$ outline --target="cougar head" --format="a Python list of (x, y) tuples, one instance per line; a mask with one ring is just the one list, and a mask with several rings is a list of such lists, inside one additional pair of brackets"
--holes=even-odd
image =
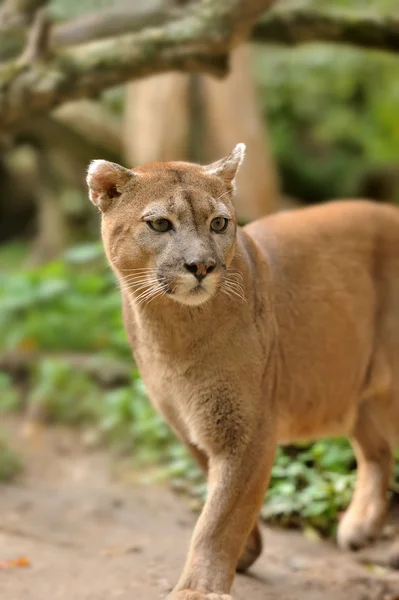
[(230, 155), (208, 166), (182, 162), (151, 163), (129, 170), (117, 164), (101, 160), (94, 160), (88, 168), (87, 181), (90, 199), (102, 212), (102, 234), (106, 255), (122, 284), (137, 303), (145, 303), (162, 296), (185, 305), (197, 306), (210, 299), (220, 287), (234, 255), (237, 225), (233, 199), (235, 188), (234, 182), (237, 171), (244, 157), (245, 144), (238, 144)]

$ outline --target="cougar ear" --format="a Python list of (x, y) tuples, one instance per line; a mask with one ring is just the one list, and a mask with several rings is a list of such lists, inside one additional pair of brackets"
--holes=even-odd
[(238, 143), (231, 153), (226, 157), (211, 164), (204, 167), (205, 171), (209, 174), (221, 177), (226, 183), (234, 186), (234, 180), (240, 166), (244, 159), (246, 147), (244, 143)]
[(103, 160), (93, 160), (90, 164), (88, 168), (86, 180), (89, 190), (89, 197), (93, 204), (97, 206), (103, 213), (110, 206), (112, 199), (121, 195), (124, 186), (131, 180), (137, 176), (135, 173), (117, 164)]

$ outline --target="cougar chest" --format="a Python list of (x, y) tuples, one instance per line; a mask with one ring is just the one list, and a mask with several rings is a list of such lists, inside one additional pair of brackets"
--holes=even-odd
[(242, 418), (243, 410), (239, 383), (236, 374), (227, 368), (222, 368), (209, 353), (207, 357), (192, 356), (176, 363), (173, 357), (157, 357), (145, 360), (140, 369), (152, 402), (179, 435), (186, 440), (208, 453), (245, 440), (246, 433)]

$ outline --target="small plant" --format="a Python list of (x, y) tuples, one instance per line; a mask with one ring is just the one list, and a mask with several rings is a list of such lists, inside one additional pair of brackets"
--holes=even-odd
[(355, 459), (349, 443), (343, 439), (336, 440), (323, 440), (312, 444), (291, 446), (278, 449), (276, 459), (272, 471), (271, 480), (262, 515), (266, 520), (287, 526), (298, 526), (304, 523), (308, 524), (325, 534), (333, 533), (340, 512), (346, 509), (352, 495), (355, 481)]
[(0, 414), (3, 413), (12, 412), (18, 409), (20, 404), (19, 395), (16, 389), (13, 385), (11, 377), (6, 373), (0, 371)]
[(3, 482), (11, 480), (14, 477), (22, 470), (22, 462), (19, 456), (9, 448), (6, 437), (4, 433), (0, 432), (0, 482)]
[(38, 363), (33, 372), (33, 387), (29, 397), (29, 401), (35, 413), (45, 420), (70, 424), (82, 424), (98, 420), (101, 409), (100, 405), (101, 395), (100, 390), (88, 375), (75, 369), (63, 360), (57, 359), (44, 359)]
[(80, 352), (105, 353), (109, 352), (121, 359), (131, 360), (131, 354), (122, 325), (120, 295), (112, 272), (106, 265), (99, 244), (88, 244), (73, 249), (66, 253), (63, 259), (27, 271), (1, 272), (0, 301), (0, 334), (3, 350), (10, 351), (73, 351)]

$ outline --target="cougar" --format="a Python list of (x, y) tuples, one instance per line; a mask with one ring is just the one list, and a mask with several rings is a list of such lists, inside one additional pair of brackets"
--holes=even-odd
[(124, 323), (133, 354), (153, 404), (192, 453), (208, 477), (208, 496), (194, 531), (184, 570), (170, 597), (174, 600), (231, 600), (230, 591), (236, 570), (245, 570), (257, 559), (263, 547), (257, 521), (268, 483), (277, 445), (327, 436), (345, 435), (352, 440), (358, 466), (358, 479), (353, 499), (338, 528), (338, 542), (343, 548), (357, 549), (377, 536), (384, 519), (393, 460), (393, 448), (399, 437), (399, 209), (362, 200), (337, 201), (314, 207), (278, 213), (240, 228), (234, 209), (235, 177), (244, 156), (245, 146), (239, 143), (228, 157), (207, 166), (183, 162), (151, 163), (131, 170), (103, 160), (95, 160), (89, 166), (87, 179), (90, 199), (102, 212), (102, 235), (105, 253), (121, 285)]

